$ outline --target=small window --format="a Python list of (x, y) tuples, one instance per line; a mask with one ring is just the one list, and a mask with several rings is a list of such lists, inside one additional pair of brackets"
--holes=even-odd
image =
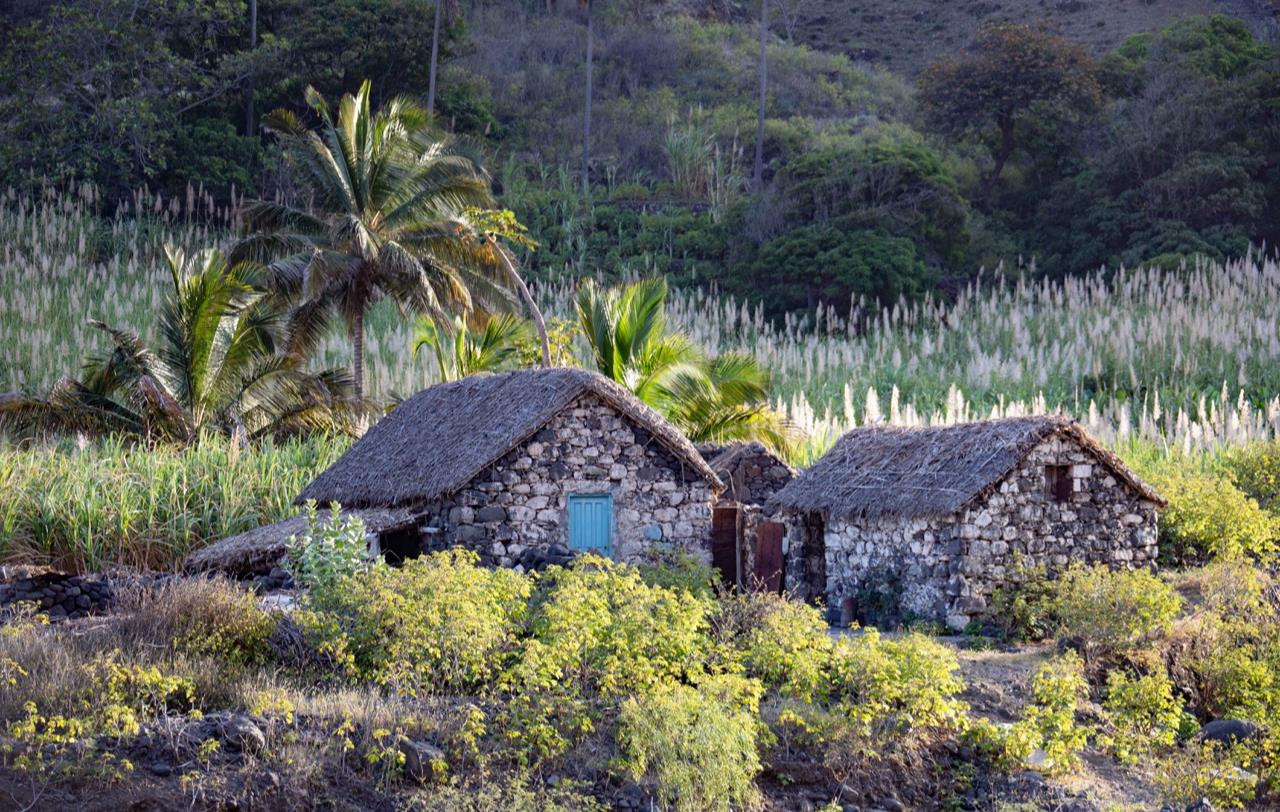
[(1058, 465), (1047, 465), (1045, 469), (1045, 496), (1057, 503), (1065, 503), (1070, 501), (1073, 488), (1070, 466)]

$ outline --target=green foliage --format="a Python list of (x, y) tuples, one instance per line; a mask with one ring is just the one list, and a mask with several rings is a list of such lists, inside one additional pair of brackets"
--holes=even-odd
[(831, 655), (831, 645), (827, 636), (827, 624), (818, 608), (772, 593), (752, 591), (725, 595), (720, 602), (713, 622), (718, 638), (738, 655), (749, 676), (759, 679), (766, 687), (779, 690), (783, 695), (807, 701), (825, 694), (827, 690), (827, 670)]
[(140, 448), (116, 439), (78, 448), (69, 442), (55, 447), (0, 448), (0, 486), (6, 497), (0, 501), (0, 554), (75, 571), (97, 571), (110, 565), (169, 570), (197, 547), (291, 515), (295, 494), (343, 453), (348, 441), (321, 436), (276, 444), (268, 440), (246, 452), (219, 438), (206, 438), (193, 448)]
[(1280, 521), (1262, 509), (1256, 500), (1242, 492), (1227, 475), (1215, 472), (1197, 472), (1181, 466), (1167, 465), (1164, 470), (1149, 475), (1149, 479), (1170, 504), (1161, 514), (1162, 556), (1172, 562), (1202, 562), (1218, 558), (1232, 558), (1244, 555), (1266, 556), (1275, 551), (1280, 535)]
[(288, 539), (288, 567), (296, 582), (308, 588), (332, 591), (340, 582), (364, 572), (376, 563), (370, 561), (365, 525), (359, 516), (342, 517), (340, 505), (331, 503), (328, 521), (320, 521), (314, 500), (308, 500), (305, 509), (307, 530)]
[(832, 651), (830, 669), (831, 690), (837, 699), (836, 711), (848, 721), (852, 732), (872, 756), (882, 748), (885, 736), (908, 740), (957, 729), (967, 710), (967, 705), (957, 697), (964, 685), (958, 675), (959, 665), (951, 650), (916, 631), (897, 639), (883, 639), (876, 629), (869, 629), (859, 635), (839, 640)]
[(658, 798), (666, 808), (680, 812), (704, 812), (750, 807), (758, 794), (754, 780), (761, 767), (756, 740), (758, 705), (762, 691), (758, 682), (738, 676), (725, 675), (702, 678), (694, 687), (672, 683), (664, 684), (622, 702), (618, 735), (623, 767), (638, 781), (651, 774), (656, 781)]
[(648, 560), (637, 565), (637, 571), (646, 584), (667, 589), (685, 591), (699, 598), (709, 599), (716, 596), (721, 577), (719, 571), (705, 564), (693, 554), (679, 548), (667, 549), (655, 545), (646, 557)]
[(1079, 763), (1079, 752), (1087, 743), (1088, 729), (1076, 723), (1077, 705), (1088, 696), (1088, 686), (1085, 680), (1083, 663), (1073, 651), (1047, 663), (1037, 672), (1032, 681), (1030, 701), (1024, 710), (1023, 717), (1008, 731), (1005, 743), (1006, 752), (1013, 758), (1024, 761), (1038, 755), (1038, 769), (1051, 773), (1071, 772)]
[(1183, 601), (1174, 588), (1145, 569), (1112, 570), (1105, 565), (1086, 566), (1077, 564), (1060, 574), (1054, 584), (1053, 612), (1064, 632), (1081, 639), (1087, 656), (1115, 654), (1130, 651), (1150, 641), (1152, 636), (1166, 629), (1182, 609)]
[(757, 439), (782, 452), (789, 446), (788, 428), (769, 403), (770, 374), (749, 354), (731, 351), (710, 358), (684, 334), (668, 329), (666, 312), (667, 282), (658, 276), (604, 291), (590, 278), (580, 284), (575, 302), (581, 333), (586, 337), (596, 371), (627, 388), (666, 417), (695, 442), (726, 442)]
[(304, 97), (321, 124), (315, 132), (290, 110), (277, 109), (264, 122), (282, 143), (287, 158), (303, 177), (315, 202), (309, 210), (266, 199), (252, 202), (245, 210), (244, 234), (232, 256), (269, 263), (272, 283), (281, 294), (297, 302), (289, 318), (286, 347), (291, 357), (314, 351), (326, 325), (336, 317), (345, 323), (352, 338), (355, 393), (362, 397), (365, 312), (380, 299), (390, 298), (402, 309), (429, 314), (438, 321), (455, 312), (488, 311), (509, 305), (512, 268), (504, 251), (475, 224), (469, 212), (489, 212), (493, 207), (486, 176), (470, 159), (450, 151), (447, 144), (437, 140), (426, 111), (405, 97), (393, 98), (374, 113), (371, 82), (365, 81), (356, 94), (341, 97), (335, 118), (326, 99), (310, 86)]
[(989, 620), (1006, 640), (1017, 641), (1032, 641), (1044, 639), (1056, 630), (1057, 624), (1053, 611), (1055, 589), (1044, 566), (1029, 566), (1019, 559), (1007, 568), (1005, 582), (994, 590), (990, 602)]
[(1134, 765), (1151, 752), (1171, 747), (1177, 739), (1183, 716), (1183, 710), (1173, 694), (1173, 685), (1163, 670), (1146, 675), (1132, 676), (1120, 669), (1108, 673), (1102, 706), (1108, 732), (1099, 740), (1120, 761)]
[(375, 567), (307, 593), (305, 625), (312, 640), (344, 672), (410, 696), (445, 692), (464, 693), (482, 690), (505, 666), (522, 627), (531, 586), (528, 578), (511, 570), (480, 568), (475, 554), (459, 550), (406, 561), (401, 568)]
[(297, 358), (274, 353), (276, 312), (262, 285), (261, 268), (243, 262), (231, 267), (216, 249), (188, 258), (181, 249), (165, 247), (171, 283), (158, 313), (162, 343), (153, 351), (133, 331), (90, 321), (113, 341), (110, 355), (87, 359), (81, 381), (63, 379), (47, 396), (10, 402), (5, 409), (16, 421), (38, 428), (73, 429), (99, 434), (116, 433), (140, 435), (149, 442), (172, 441), (191, 443), (208, 433), (223, 433), (240, 441), (312, 431), (340, 431), (361, 408), (346, 377), (335, 369), (312, 373)]
[(709, 648), (707, 602), (689, 592), (647, 585), (636, 571), (594, 556), (583, 556), (570, 568), (553, 568), (540, 578), (528, 610), (528, 636), (522, 641), (516, 662), (502, 678), (503, 689), (514, 695), (505, 708), (504, 732), (520, 758), (535, 759), (558, 754), (594, 728), (601, 711), (600, 702), (643, 692), (671, 680), (681, 680), (698, 673)]
[(414, 346), (415, 356), (425, 347), (430, 349), (435, 361), (440, 382), (455, 381), (471, 375), (504, 371), (520, 365), (522, 347), (534, 341), (530, 324), (512, 314), (501, 314), (484, 317), (482, 329), (476, 330), (460, 315), (442, 324), (425, 317), (419, 317)]
[(1153, 779), (1164, 800), (1178, 807), (1185, 807), (1206, 798), (1217, 809), (1240, 809), (1255, 798), (1257, 791), (1256, 767), (1258, 754), (1255, 746), (1242, 741), (1228, 747), (1210, 740), (1193, 742), (1156, 761)]
[[(1267, 443), (1255, 443), (1232, 449), (1226, 453), (1224, 462), (1235, 486), (1249, 498), (1255, 500), (1259, 506), (1276, 517), (1280, 517), (1280, 439)], [(1280, 536), (1280, 525), (1276, 534)]]

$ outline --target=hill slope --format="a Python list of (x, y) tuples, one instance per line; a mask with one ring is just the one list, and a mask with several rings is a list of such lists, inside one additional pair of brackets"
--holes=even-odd
[(793, 39), (819, 49), (845, 53), (857, 60), (884, 66), (899, 72), (914, 74), (941, 54), (965, 48), (981, 24), (994, 21), (1043, 23), (1047, 28), (1086, 45), (1097, 55), (1114, 48), (1131, 34), (1159, 30), (1181, 16), (1226, 13), (1243, 19), (1257, 35), (1274, 38), (1280, 29), (1280, 5), (1270, 0), (902, 0), (898, 2), (863, 0), (773, 0), (779, 7), (778, 31), (786, 35), (789, 22)]

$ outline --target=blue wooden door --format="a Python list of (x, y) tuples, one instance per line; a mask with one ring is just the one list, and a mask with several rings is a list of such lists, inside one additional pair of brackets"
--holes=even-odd
[(611, 556), (611, 545), (613, 520), (611, 495), (569, 495), (568, 500), (569, 546), (575, 552), (593, 551), (607, 557)]

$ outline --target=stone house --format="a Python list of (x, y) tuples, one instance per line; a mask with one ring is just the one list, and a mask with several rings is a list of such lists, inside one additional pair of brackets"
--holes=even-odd
[(846, 433), (829, 453), (776, 494), (770, 503), (787, 516), (786, 585), (798, 597), (825, 601), (833, 619), (866, 616), (890, 604), (901, 617), (936, 619), (957, 630), (985, 613), (994, 590), (1005, 583), (1015, 562), (1055, 570), (1074, 562), (1103, 563), (1120, 568), (1154, 566), (1157, 553), (1157, 509), (1166, 505), (1162, 498), (1073, 421), (1058, 417), (1026, 417), (926, 428), (866, 427)]
[[(461, 545), (478, 553), (485, 564), (533, 569), (589, 550), (620, 561), (634, 562), (650, 558), (659, 550), (685, 550), (710, 563), (711, 502), (723, 486), (693, 445), (676, 429), (619, 385), (588, 370), (562, 369), (536, 369), (473, 377), (427, 388), (401, 403), (302, 491), (295, 502), (339, 503), (345, 511), (375, 517), (370, 540), (391, 561)], [(280, 558), (287, 534), (255, 531), (277, 542)], [(204, 554), (209, 561), (220, 560), (216, 551)], [(188, 569), (209, 568), (188, 562)]]

